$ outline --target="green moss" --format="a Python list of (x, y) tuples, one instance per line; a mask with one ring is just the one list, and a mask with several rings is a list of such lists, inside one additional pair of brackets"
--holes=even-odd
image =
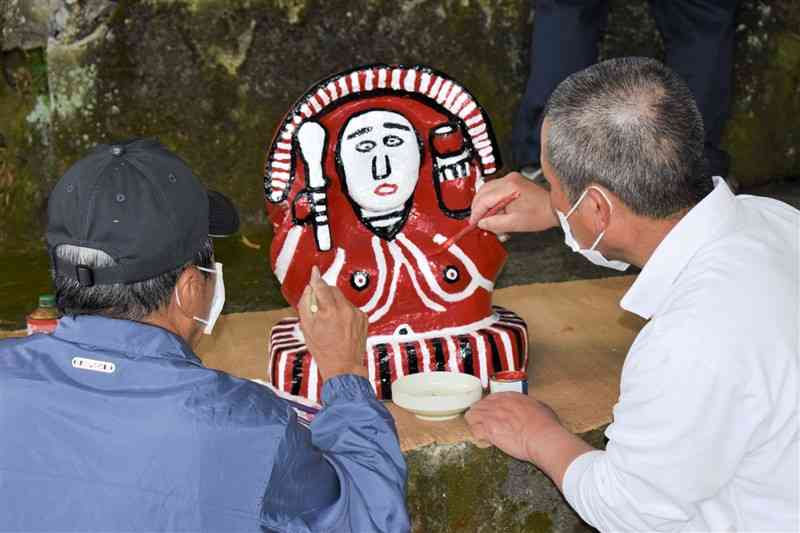
[(540, 512), (536, 512), (530, 514), (520, 530), (521, 532), (530, 533), (550, 533), (553, 529), (553, 523), (548, 514)]
[[(521, 494), (509, 494), (506, 487), (509, 482), (509, 465), (515, 461), (496, 449), (480, 449), (468, 443), (450, 445), (434, 445), (413, 451), (408, 455), (409, 475), (408, 504), (415, 531), (445, 532), (512, 532), (535, 531), (548, 532), (552, 530), (552, 522), (546, 510), (534, 508), (533, 502), (520, 499)], [(529, 473), (534, 475), (534, 468), (528, 464)]]
[(746, 82), (754, 85), (740, 87), (740, 93), (747, 94), (746, 106), (741, 101), (735, 108), (734, 113), (727, 127), (723, 145), (734, 155), (733, 174), (745, 185), (754, 185), (778, 177), (800, 175), (800, 123), (797, 119), (800, 114), (800, 93), (796, 90), (800, 83), (800, 36), (791, 32), (780, 32), (770, 36), (764, 57), (765, 64), (759, 66), (759, 75), (755, 81)]
[(290, 24), (295, 24), (300, 22), (307, 3), (306, 0), (273, 0), (269, 2), (262, 0), (225, 0), (224, 5), (218, 0), (147, 0), (144, 2), (154, 7), (175, 6), (181, 8), (185, 8), (190, 15), (197, 15), (207, 11), (215, 11), (221, 8), (241, 10), (242, 9), (251, 9), (267, 3), (271, 4), (283, 10), (287, 19)]
[[(439, 533), (472, 532), (487, 533), (535, 533), (592, 531), (569, 507), (551, 481), (539, 470), (531, 464), (515, 460), (495, 448), (480, 449), (469, 443), (442, 445), (435, 444), (412, 450), (405, 455), (409, 470), (407, 500), (413, 531)], [(604, 448), (603, 427), (580, 436), (596, 448)]]
[(3, 67), (7, 75), (0, 80), (0, 242), (6, 241), (13, 247), (26, 247), (29, 241), (38, 239), (40, 232), (39, 221), (44, 194), (41, 176), (47, 174), (49, 157), (46, 145), (47, 128), (32, 128), (28, 118), (36, 109), (46, 114), (47, 81), (41, 74), (46, 68), (42, 49), (27, 52), (18, 51), (2, 54)]

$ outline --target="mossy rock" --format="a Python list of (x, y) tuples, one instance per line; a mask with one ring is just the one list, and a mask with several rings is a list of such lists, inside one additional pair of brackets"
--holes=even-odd
[[(40, 31), (41, 48), (4, 50), (0, 97), (0, 241), (3, 250), (41, 250), (45, 197), (59, 175), (96, 143), (136, 136), (155, 136), (183, 156), (209, 186), (229, 193), (240, 207), (244, 221), (252, 227), (265, 226), (262, 168), (266, 147), (282, 116), (310, 84), (339, 70), (366, 63), (426, 63), (451, 75), (471, 90), (491, 115), (502, 150), (508, 160), (511, 123), (527, 77), (531, 25), (536, 21), (529, 0), (80, 0), (0, 1), (49, 7), (49, 42)], [(738, 17), (734, 104), (724, 141), (733, 158), (733, 173), (746, 186), (775, 178), (800, 175), (800, 3), (790, 0), (741, 0)], [(600, 56), (645, 55), (663, 57), (663, 47), (646, 1), (611, 0), (608, 31), (600, 45)], [(9, 44), (23, 42), (2, 19)], [(267, 239), (257, 261), (266, 266)], [(45, 17), (37, 6), (38, 21)]]
[(737, 43), (733, 110), (725, 132), (724, 144), (733, 157), (733, 174), (745, 185), (757, 185), (780, 177), (800, 176), (800, 3), (793, 0), (759, 1), (742, 1), (737, 32)]
[(48, 156), (46, 130), (37, 129), (37, 121), (47, 121), (47, 76), (44, 49), (36, 49), (28, 51), (17, 50), (0, 53), (3, 75), (0, 79), (0, 241), (14, 247), (27, 246), (40, 239), (44, 197), (49, 187), (50, 161)]
[[(229, 2), (205, 0), (121, 1), (99, 11), (94, 27), (75, 32), (75, 40), (56, 41), (48, 48), (53, 103), (52, 139), (60, 171), (96, 143), (129, 136), (156, 136), (181, 155), (209, 185), (233, 195), (248, 223), (263, 222), (262, 168), (266, 147), (281, 117), (311, 83), (334, 72), (365, 62), (427, 63), (448, 72), (469, 87), (494, 117), (510, 117), (524, 80), (521, 58), (528, 14), (522, 1), (469, 2), (317, 1), (242, 0)], [(510, 120), (496, 120), (498, 135), (507, 142), (510, 131)], [(498, 82), (498, 65), (505, 68), (502, 81)]]
[[(454, 533), (458, 532), (511, 533), (588, 532), (595, 530), (580, 519), (568, 505), (552, 482), (538, 469), (531, 464), (513, 459), (495, 448), (480, 449), (469, 442), (445, 445), (435, 444), (413, 450), (405, 454), (409, 469), (408, 492), (408, 507), (412, 522), (412, 530), (417, 533)], [(581, 436), (598, 449), (604, 447), (603, 431), (599, 429)]]
[[(248, 223), (264, 222), (261, 177), (265, 148), (281, 116), (311, 83), (341, 69), (370, 62), (425, 63), (451, 74), (471, 90), (491, 114), (503, 151), (508, 155), (510, 128), (527, 74), (530, 28), (536, 17), (526, 0), (356, 0), (143, 0), (87, 0), (83, 2), (53, 1), (57, 34), (48, 46), (51, 156), (57, 175), (97, 142), (139, 135), (157, 137), (184, 157), (210, 185), (232, 194)], [(736, 102), (725, 142), (734, 157), (735, 174), (747, 185), (768, 178), (800, 173), (797, 90), (799, 9), (789, 0), (770, 1), (742, 0), (737, 33)], [(628, 55), (663, 55), (663, 48), (646, 2), (611, 1), (609, 29), (600, 47), (601, 57)], [(39, 190), (50, 177), (36, 172), (31, 176)]]

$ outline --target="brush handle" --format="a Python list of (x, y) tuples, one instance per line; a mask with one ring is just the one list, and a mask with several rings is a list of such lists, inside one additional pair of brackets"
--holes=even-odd
[(484, 219), (495, 215), (515, 200), (520, 196), (518, 192), (514, 192), (500, 200), (498, 203), (493, 206), (479, 219), (463, 228), (441, 245), (432, 255), (433, 256), (440, 254), (477, 227), (479, 222)]

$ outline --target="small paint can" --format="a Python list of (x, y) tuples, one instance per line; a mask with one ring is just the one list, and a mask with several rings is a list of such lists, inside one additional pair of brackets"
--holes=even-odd
[(527, 373), (523, 371), (501, 371), (494, 374), (490, 379), (490, 393), (505, 392), (518, 392), (524, 394), (528, 394), (528, 382)]

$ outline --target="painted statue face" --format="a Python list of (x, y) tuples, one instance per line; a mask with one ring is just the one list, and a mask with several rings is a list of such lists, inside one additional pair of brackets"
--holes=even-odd
[(406, 118), (395, 112), (375, 110), (351, 117), (345, 126), (340, 142), (339, 153), (349, 194), (360, 207), (372, 211), (387, 211), (401, 208), (414, 192), (419, 176), (421, 153), (414, 127)]

